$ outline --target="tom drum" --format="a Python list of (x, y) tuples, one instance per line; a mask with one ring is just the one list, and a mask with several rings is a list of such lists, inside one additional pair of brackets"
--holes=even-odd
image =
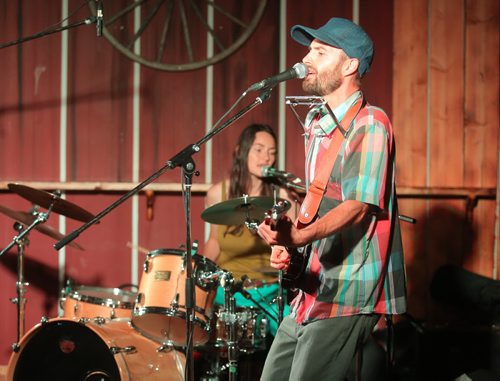
[[(144, 263), (144, 268), (139, 287), (139, 291), (133, 313), (132, 323), (135, 328), (146, 336), (162, 342), (172, 342), (176, 345), (186, 345), (186, 315), (187, 317), (185, 288), (186, 282), (185, 251), (170, 249), (157, 249), (148, 254)], [(199, 345), (208, 342), (213, 301), (218, 284), (216, 280), (210, 279), (210, 274), (217, 274), (219, 270), (215, 263), (198, 254), (193, 254), (192, 260), (193, 277), (195, 281), (195, 292), (193, 334), (193, 345)]]
[(137, 293), (123, 290), (119, 288), (111, 288), (80, 286), (76, 286), (63, 290), (60, 300), (60, 305), (63, 310), (63, 316), (69, 318), (81, 318), (83, 317), (90, 318), (98, 316), (111, 319), (118, 318), (131, 318), (135, 300)]

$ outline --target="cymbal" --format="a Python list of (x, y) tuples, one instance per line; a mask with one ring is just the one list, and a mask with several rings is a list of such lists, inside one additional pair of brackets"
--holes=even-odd
[[(202, 219), (212, 224), (229, 225), (233, 226), (244, 224), (247, 219), (261, 221), (265, 218), (265, 213), (271, 209), (275, 203), (274, 197), (260, 196), (255, 196), (253, 197), (244, 197), (236, 198), (221, 202), (213, 205), (204, 210), (201, 215)], [(290, 208), (291, 204), (284, 199), (278, 198), (277, 202), (282, 201), (288, 203), (285, 211)]]
[(9, 183), (8, 188), (13, 192), (30, 201), (35, 204), (47, 209), (49, 208), (52, 203), (56, 200), (52, 209), (54, 212), (82, 222), (88, 222), (94, 218), (94, 215), (74, 204), (51, 193), (42, 190), (38, 190), (24, 185), (13, 183)]
[[(26, 212), (15, 211), (8, 208), (0, 205), (0, 213), (1, 213), (9, 217), (26, 226), (31, 225), (36, 218), (36, 216)], [(53, 238), (57, 240), (61, 240), (64, 236), (64, 235), (51, 226), (44, 223), (35, 226), (35, 229), (48, 236)], [(81, 246), (73, 242), (69, 244), (69, 245), (78, 249), (83, 250)]]

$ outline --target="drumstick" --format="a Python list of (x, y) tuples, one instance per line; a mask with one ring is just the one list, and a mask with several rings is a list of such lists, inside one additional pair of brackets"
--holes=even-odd
[(127, 242), (127, 247), (131, 248), (136, 249), (140, 252), (146, 254), (147, 254), (151, 251), (139, 245), (132, 245), (132, 243), (131, 242)]

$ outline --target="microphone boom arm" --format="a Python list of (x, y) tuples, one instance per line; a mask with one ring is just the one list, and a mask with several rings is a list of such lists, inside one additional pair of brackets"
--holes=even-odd
[(165, 165), (146, 179), (95, 216), (94, 218), (78, 228), (56, 243), (53, 247), (58, 250), (65, 246), (78, 237), (82, 232), (102, 219), (106, 215), (129, 198), (136, 194), (146, 186), (158, 178), (168, 170), (176, 167), (181, 166), (190, 161), (192, 155), (200, 151), (200, 146), (205, 143), (237, 120), (270, 97), (271, 89), (265, 89), (253, 102), (245, 107), (216, 129), (212, 130), (197, 142), (188, 146), (177, 154), (167, 161)]
[(42, 37), (51, 34), (67, 30), (76, 27), (83, 25), (90, 25), (97, 22), (97, 19), (94, 15), (84, 20), (79, 21), (75, 23), (55, 28), (42, 31), (33, 35), (25, 37), (20, 38), (16, 40), (1, 44), (0, 45), (0, 49), (16, 45)]

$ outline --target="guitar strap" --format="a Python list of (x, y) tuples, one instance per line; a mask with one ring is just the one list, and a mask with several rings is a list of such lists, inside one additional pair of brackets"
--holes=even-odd
[(298, 219), (300, 224), (307, 225), (313, 220), (316, 215), (327, 186), (329, 177), (333, 168), (334, 163), (339, 151), (341, 143), (343, 142), (344, 136), (342, 130), (347, 132), (352, 122), (360, 111), (364, 104), (363, 95), (348, 110), (337, 128), (334, 129), (331, 142), (325, 155), (325, 160), (322, 164), (317, 172), (313, 181), (310, 185), (301, 207)]

